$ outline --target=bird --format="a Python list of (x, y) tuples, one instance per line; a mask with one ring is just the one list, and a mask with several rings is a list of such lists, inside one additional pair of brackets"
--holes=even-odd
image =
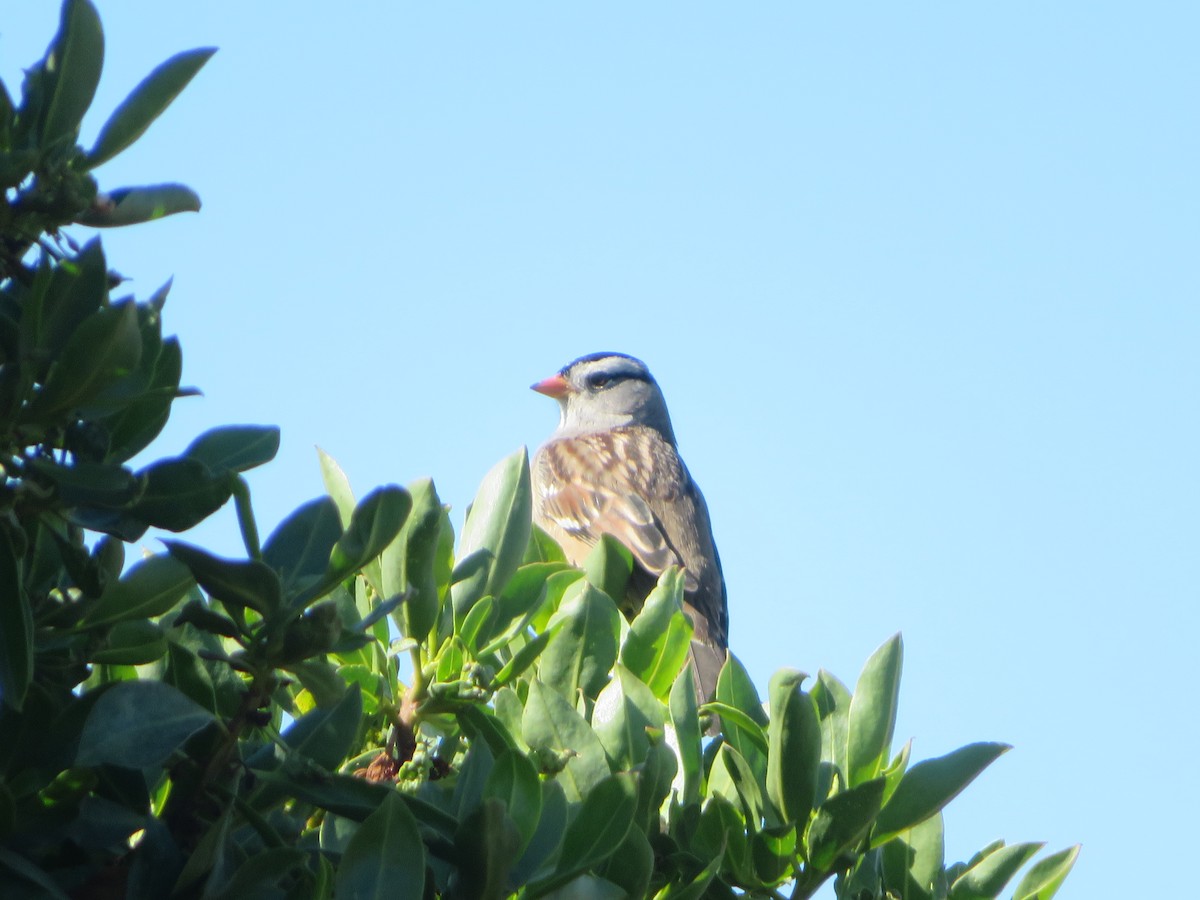
[(532, 390), (557, 400), (561, 411), (558, 427), (532, 458), (533, 521), (560, 544), (569, 563), (580, 565), (604, 533), (613, 536), (630, 550), (635, 562), (627, 598), (613, 598), (636, 611), (667, 567), (681, 566), (684, 573), (684, 609), (694, 628), (690, 649), (697, 699), (702, 703), (712, 699), (728, 647), (727, 591), (706, 502), (681, 458), (662, 391), (643, 361), (623, 353), (599, 352), (579, 357), (551, 376), (532, 385)]

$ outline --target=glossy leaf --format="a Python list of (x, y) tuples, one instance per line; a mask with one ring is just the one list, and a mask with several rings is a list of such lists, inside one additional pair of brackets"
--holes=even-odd
[(389, 597), (401, 594), (408, 590), (412, 592), (395, 616), (403, 635), (418, 640), (425, 639), (437, 622), (440, 601), (437, 575), (435, 569), (443, 512), (442, 504), (431, 479), (422, 479), (407, 486), (413, 505), (398, 536), (383, 552), (380, 560), (383, 595)]
[(868, 660), (858, 681), (849, 710), (847, 742), (847, 775), (849, 784), (853, 786), (874, 778), (887, 762), (896, 719), (902, 663), (902, 644), (900, 636), (896, 635), (883, 644)]
[(131, 619), (156, 617), (172, 609), (187, 593), (192, 584), (192, 575), (184, 564), (168, 555), (160, 554), (145, 559), (131, 567), (119, 581), (110, 583), (84, 617), (83, 624), (90, 627)]
[(811, 696), (816, 706), (821, 727), (822, 747), (822, 763), (817, 795), (823, 797), (829, 794), (835, 782), (846, 788), (848, 717), (851, 695), (848, 689), (833, 675), (823, 669), (819, 672)]
[(631, 622), (620, 651), (621, 662), (643, 681), (661, 699), (666, 699), (687, 656), (693, 630), (692, 625), (682, 611), (682, 604), (684, 580), (682, 570), (672, 567), (661, 575), (657, 585), (648, 595), (642, 608)]
[(1014, 900), (1049, 900), (1054, 896), (1074, 865), (1081, 849), (1078, 844), (1044, 858), (1033, 865), (1019, 883), (1014, 895)]
[(528, 544), (531, 526), (532, 504), (528, 454), (524, 448), (500, 462), (484, 477), (468, 515), (460, 540), (459, 554), (451, 591), (455, 620), (461, 620), (475, 603), (485, 595), (497, 596), (521, 563)]
[(768, 730), (769, 753), (766, 780), (767, 794), (777, 824), (796, 823), (803, 828), (815, 803), (821, 754), (821, 732), (815, 708), (809, 696), (799, 688), (806, 675), (800, 671), (784, 669), (772, 676), (769, 687), (770, 719)]
[(247, 607), (265, 615), (280, 607), (281, 589), (279, 580), (274, 570), (264, 563), (254, 560), (229, 560), (214, 556), (198, 547), (180, 541), (164, 541), (171, 555), (188, 569), (197, 582), (210, 596), (230, 606)]
[(585, 797), (592, 788), (610, 774), (603, 746), (590, 726), (558, 692), (535, 679), (531, 684), (522, 719), (522, 737), (530, 749), (562, 754), (566, 750), (568, 758), (564, 768), (556, 777), (570, 801), (577, 801)]
[(425, 884), (425, 848), (415, 819), (400, 796), (390, 792), (376, 811), (366, 818), (349, 842), (337, 869), (335, 886), (338, 900), (386, 900), (397, 897), (422, 897)]
[(617, 603), (623, 603), (633, 567), (632, 553), (619, 540), (608, 534), (603, 534), (589, 553), (582, 565), (585, 576), (596, 588), (605, 593)]
[(689, 661), (677, 677), (671, 691), (669, 699), (669, 712), (681, 765), (683, 780), (682, 800), (685, 804), (699, 801), (702, 775), (701, 731), (698, 718), (697, 700), (694, 685), (692, 665)]
[(516, 850), (517, 857), (527, 847), (537, 829), (542, 809), (542, 790), (535, 767), (524, 754), (512, 749), (506, 748), (497, 755), (484, 789), (484, 797), (501, 801), (515, 825), (520, 836), (520, 842)]
[(561, 605), (548, 626), (552, 636), (549, 644), (538, 660), (538, 672), (541, 680), (556, 689), (573, 703), (579, 690), (588, 698), (595, 698), (606, 683), (617, 656), (620, 615), (612, 600), (585, 581), (579, 581), (568, 590)]
[(244, 472), (271, 461), (279, 451), (280, 433), (277, 427), (243, 425), (211, 429), (194, 440), (185, 451), (183, 456), (203, 462), (214, 473), (226, 471)]
[(104, 58), (104, 40), (98, 13), (89, 0), (67, 0), (63, 4), (59, 28), (45, 60), (45, 69), (52, 85), (42, 120), (41, 134), (43, 145), (49, 145), (63, 139), (73, 142), (83, 118), (93, 99), (99, 80)]
[(592, 727), (604, 747), (612, 768), (617, 771), (631, 769), (645, 761), (650, 743), (647, 727), (661, 732), (665, 722), (663, 705), (641, 681), (624, 667), (617, 663), (614, 677), (598, 696), (592, 715)]
[(944, 864), (944, 827), (941, 815), (933, 815), (913, 828), (905, 831), (881, 849), (883, 882), (893, 895), (916, 900), (932, 900), (945, 895), (943, 870)]
[(507, 663), (499, 669), (492, 681), (492, 688), (499, 688), (510, 683), (528, 669), (537, 659), (550, 641), (551, 636), (550, 632), (542, 632), (522, 645)]
[(636, 788), (633, 777), (627, 774), (610, 775), (594, 786), (585, 798), (578, 814), (567, 828), (554, 880), (560, 884), (572, 877), (591, 868), (611, 855), (621, 846), (631, 825), (636, 804)]
[(200, 706), (169, 685), (159, 681), (135, 681), (121, 682), (106, 690), (92, 706), (80, 735), (76, 763), (82, 766), (106, 764), (142, 768), (160, 765), (193, 734), (213, 721), (212, 712)]
[(997, 847), (976, 861), (950, 884), (949, 900), (992, 900), (997, 897), (1016, 872), (1044, 846), (1044, 842), (1029, 842)]
[(214, 53), (216, 48), (199, 48), (177, 54), (155, 68), (116, 109), (101, 128), (95, 144), (87, 155), (86, 161), (89, 168), (98, 166), (117, 155), (137, 140), (149, 126), (170, 104)]
[(977, 743), (968, 745), (939, 758), (919, 762), (907, 771), (877, 821), (872, 839), (872, 846), (879, 846), (901, 831), (911, 828), (943, 808), (992, 762), (1009, 749), (1010, 745), (995, 743)]
[(841, 854), (863, 840), (882, 807), (884, 780), (879, 778), (861, 784), (828, 798), (819, 808), (805, 838), (808, 849), (807, 856), (812, 866), (819, 871), (827, 871)]

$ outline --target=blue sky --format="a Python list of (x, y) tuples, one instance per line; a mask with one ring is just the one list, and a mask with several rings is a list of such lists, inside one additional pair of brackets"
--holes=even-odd
[[(732, 645), (763, 690), (774, 668), (829, 669), (851, 684), (870, 651), (898, 629), (907, 643), (898, 740), (914, 736), (914, 759), (938, 755), (977, 739), (1015, 744), (947, 813), (948, 858), (961, 860), (995, 837), (1085, 846), (1061, 897), (1165, 896), (1179, 890), (1163, 836), (1188, 834), (1200, 793), (1189, 757), (1197, 734), (1192, 672), (1200, 595), (1200, 434), (1196, 413), (1200, 384), (1200, 146), (1196, 7), (1185, 3), (653, 4), (305, 4), (99, 0), (108, 39), (105, 78), (83, 137), (90, 142), (108, 112), (156, 63), (177, 50), (215, 44), (221, 51), (138, 145), (98, 171), (102, 187), (181, 180), (201, 193), (202, 213), (103, 235), (111, 260), (142, 298), (173, 275), (165, 325), (183, 340), (186, 380), (206, 393), (182, 403), (154, 450), (168, 456), (209, 426), (248, 421), (282, 426), (280, 458), (250, 479), (263, 531), (321, 490), (314, 445), (337, 457), (358, 489), (430, 475), (460, 516), (491, 463), (552, 430), (557, 410), (527, 386), (582, 353), (610, 348), (643, 357), (665, 389), (684, 456), (707, 496), (729, 586)], [(0, 72), (13, 89), (54, 32), (57, 2), (11, 4), (0, 27)], [(221, 551), (237, 549), (235, 519), (225, 510), (194, 536)]]

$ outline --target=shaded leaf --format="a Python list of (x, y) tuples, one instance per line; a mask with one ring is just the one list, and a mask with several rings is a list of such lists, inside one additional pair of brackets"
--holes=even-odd
[(0, 527), (0, 697), (5, 705), (20, 711), (33, 676), (34, 638), (32, 613), (23, 586), (22, 560), (18, 557), (8, 530)]
[(187, 593), (192, 584), (192, 577), (187, 567), (169, 555), (160, 554), (142, 560), (129, 569), (119, 581), (111, 582), (84, 616), (83, 624), (90, 627), (130, 619), (156, 617), (172, 609)]
[(421, 897), (424, 891), (425, 879), (425, 848), (414, 817), (398, 794), (391, 792), (376, 811), (366, 818), (350, 840), (338, 866), (335, 887), (338, 900), (386, 900), (397, 897)]
[(202, 521), (222, 506), (232, 494), (234, 479), (224, 474), (216, 476), (201, 461), (185, 458), (160, 460), (137, 473), (146, 479), (146, 487), (141, 497), (130, 510), (131, 514), (151, 525), (175, 532), (187, 530)]
[(83, 118), (93, 99), (99, 80), (104, 58), (104, 37), (96, 8), (87, 0), (66, 0), (62, 8), (59, 30), (50, 46), (44, 65), (51, 84), (42, 120), (41, 135), (43, 145), (49, 146), (63, 138), (73, 142)]
[(83, 766), (105, 764), (141, 768), (160, 765), (193, 734), (214, 720), (212, 712), (200, 706), (170, 685), (155, 681), (125, 681), (105, 690), (91, 708), (80, 735), (76, 763)]
[(268, 538), (262, 549), (263, 561), (278, 573), (286, 593), (291, 595), (309, 587), (326, 573), (333, 548), (343, 532), (337, 507), (329, 497), (321, 497), (302, 505), (283, 521)]
[(189, 570), (201, 587), (211, 596), (230, 606), (247, 607), (265, 615), (278, 608), (281, 601), (281, 589), (278, 577), (270, 566), (256, 560), (229, 560), (214, 556), (198, 547), (179, 541), (164, 541), (171, 555)]
[(581, 566), (588, 581), (615, 601), (619, 603), (623, 601), (633, 568), (633, 556), (629, 549), (610, 534), (603, 534), (589, 553)]
[(244, 472), (271, 461), (278, 452), (281, 431), (276, 427), (244, 425), (222, 427), (209, 430), (194, 440), (185, 451), (183, 457), (202, 461), (214, 473), (226, 471)]
[(810, 864), (819, 871), (828, 871), (840, 855), (860, 842), (866, 835), (881, 808), (885, 782), (881, 777), (836, 794), (824, 801), (810, 825), (805, 838)]
[(138, 139), (155, 119), (164, 111), (214, 53), (216, 48), (199, 48), (174, 55), (154, 69), (117, 108), (101, 128), (95, 144), (87, 155), (86, 161), (89, 168), (98, 166), (117, 155)]

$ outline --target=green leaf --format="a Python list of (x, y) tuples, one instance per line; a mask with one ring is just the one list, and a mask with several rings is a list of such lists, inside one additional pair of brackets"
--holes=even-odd
[(484, 797), (501, 801), (515, 825), (520, 836), (520, 841), (513, 858), (518, 858), (529, 844), (537, 828), (542, 809), (542, 792), (536, 769), (524, 754), (510, 748), (504, 748), (496, 757), (484, 789)]
[(1072, 869), (1080, 851), (1080, 845), (1077, 844), (1049, 856), (1037, 862), (1021, 880), (1014, 895), (1014, 900), (1050, 900), (1055, 894)]
[(684, 580), (682, 569), (671, 567), (660, 576), (658, 584), (647, 597), (642, 608), (631, 622), (620, 651), (621, 662), (643, 681), (661, 699), (666, 699), (676, 681), (676, 676), (687, 659), (693, 627), (682, 611)]
[(391, 485), (376, 489), (366, 496), (355, 509), (349, 525), (334, 545), (330, 554), (327, 568), (323, 577), (298, 595), (293, 601), (295, 606), (304, 606), (320, 598), (342, 580), (378, 556), (397, 537), (411, 506), (411, 500), (407, 492), (398, 486)]
[(568, 756), (565, 766), (557, 777), (570, 801), (579, 801), (597, 784), (609, 775), (609, 768), (603, 747), (592, 728), (561, 695), (538, 680), (531, 682), (522, 720), (522, 735), (526, 745), (533, 750)]
[(960, 748), (942, 757), (920, 762), (907, 771), (877, 821), (872, 839), (872, 846), (880, 846), (902, 831), (911, 828), (942, 809), (988, 766), (1011, 747), (1000, 743), (975, 743)]
[[(935, 815), (926, 819), (912, 829), (907, 830), (882, 848), (882, 871), (884, 883), (892, 895), (914, 900), (935, 900), (939, 895), (938, 882), (942, 880), (944, 863), (944, 829), (941, 815)], [(944, 881), (940, 891), (944, 892)]]
[(398, 897), (421, 898), (425, 888), (425, 849), (415, 818), (397, 793), (390, 793), (377, 810), (366, 819), (351, 839), (337, 869), (335, 888), (338, 900), (387, 900)]
[[(40, 366), (43, 358), (48, 362), (57, 357), (77, 327), (90, 315), (106, 305), (109, 293), (107, 264), (99, 239), (93, 239), (72, 259), (65, 261), (51, 270), (38, 304), (36, 288), (32, 292), (21, 320), (22, 356), (36, 361), (39, 373), (44, 371)], [(36, 276), (41, 280), (44, 269)]]
[(579, 581), (569, 589), (548, 627), (552, 635), (550, 642), (538, 661), (539, 678), (545, 683), (552, 686), (573, 703), (579, 690), (590, 698), (595, 698), (607, 682), (609, 674), (616, 660), (620, 625), (620, 613), (610, 598), (585, 581)]
[(104, 58), (104, 37), (96, 8), (87, 0), (65, 0), (62, 9), (59, 29), (43, 62), (51, 85), (42, 121), (41, 136), (43, 146), (48, 146), (63, 138), (73, 143), (84, 115), (92, 102), (99, 80)]
[(98, 194), (92, 206), (79, 215), (76, 220), (80, 224), (92, 227), (118, 227), (147, 222), (182, 212), (198, 212), (201, 207), (200, 197), (185, 185), (174, 183), (115, 189), (104, 194)]
[(491, 688), (496, 689), (503, 687), (522, 674), (540, 655), (550, 641), (551, 636), (550, 632), (542, 632), (520, 647), (507, 663), (503, 665), (492, 680)]
[(623, 666), (617, 664), (614, 678), (599, 694), (592, 715), (592, 726), (604, 748), (613, 770), (627, 770), (641, 764), (646, 758), (650, 744), (647, 727), (660, 731), (665, 725), (664, 706), (643, 683)]
[(823, 669), (818, 671), (817, 680), (811, 695), (818, 711), (821, 728), (823, 766), (817, 791), (817, 797), (827, 797), (836, 781), (842, 789), (846, 788), (848, 717), (851, 695), (848, 689), (833, 675)]
[(158, 624), (143, 619), (116, 623), (109, 631), (104, 646), (89, 653), (89, 661), (96, 664), (115, 665), (144, 665), (158, 660), (167, 652), (168, 646), (164, 632)]
[(973, 863), (950, 884), (949, 900), (994, 900), (1020, 868), (1034, 856), (1044, 846), (1044, 842), (1029, 842), (1005, 846), (999, 846)]
[(80, 735), (76, 764), (83, 766), (110, 764), (134, 768), (146, 768), (160, 765), (193, 734), (215, 720), (212, 712), (195, 703), (175, 688), (162, 682), (133, 680), (119, 683), (104, 691), (91, 708)]
[(394, 617), (404, 636), (420, 641), (427, 637), (437, 621), (440, 602), (435, 566), (442, 522), (443, 509), (432, 480), (422, 479), (407, 486), (413, 505), (397, 538), (384, 550), (380, 559), (383, 596), (388, 597), (399, 595), (409, 589), (413, 592)]
[(249, 897), (260, 898), (285, 898), (289, 887), (307, 872), (306, 864), (309, 854), (296, 847), (274, 847), (259, 851), (242, 862), (233, 876), (219, 892), (211, 893), (206, 891), (206, 896), (212, 900), (242, 900)]
[(620, 847), (631, 826), (636, 805), (636, 788), (634, 778), (626, 773), (609, 776), (600, 782), (586, 795), (579, 813), (567, 828), (554, 878), (555, 883), (562, 884), (606, 859)]
[(808, 829), (805, 839), (808, 849), (807, 856), (811, 865), (818, 871), (828, 871), (842, 853), (858, 844), (866, 835), (881, 808), (885, 782), (883, 778), (876, 778), (830, 797), (821, 805)]
[(796, 828), (790, 824), (785, 826), (772, 826), (756, 832), (752, 835), (750, 847), (755, 873), (764, 884), (773, 885), (781, 883), (791, 876), (795, 862), (797, 842)]
[[(551, 576), (569, 569), (563, 562), (536, 562), (526, 563), (519, 567), (496, 600), (496, 632), (511, 625), (507, 633), (514, 634), (529, 625), (533, 616), (548, 596), (548, 583)], [(577, 578), (578, 572), (571, 570)]]
[(512, 873), (513, 884), (522, 884), (528, 881), (533, 874), (541, 870), (546, 860), (551, 859), (561, 846), (568, 821), (568, 805), (562, 786), (556, 780), (546, 780), (541, 782), (542, 801), (540, 818), (533, 836)]
[(455, 886), (460, 896), (476, 898), (480, 900), (502, 900), (511, 894), (507, 889), (508, 874), (518, 858), (522, 840), (515, 823), (508, 813), (503, 802), (494, 798), (484, 798), (480, 805), (464, 818), (455, 836), (455, 845), (460, 862)]
[(750, 829), (757, 830), (764, 815), (764, 804), (762, 794), (755, 773), (742, 755), (729, 744), (722, 744), (717, 753), (717, 765), (721, 766), (735, 793), (728, 798), (740, 801), (743, 815)]
[(658, 731), (652, 736), (645, 759), (638, 769), (638, 788), (637, 827), (648, 835), (656, 835), (661, 829), (662, 806), (673, 789), (678, 769), (677, 757), (664, 732)]
[(279, 451), (280, 431), (275, 427), (245, 425), (216, 428), (205, 432), (193, 441), (184, 452), (183, 457), (201, 461), (214, 473), (232, 471), (241, 473), (271, 461)]
[(799, 689), (806, 674), (795, 670), (784, 669), (777, 672), (771, 679), (769, 687), (770, 719), (768, 730), (769, 753), (766, 780), (767, 794), (778, 824), (796, 823), (803, 828), (817, 799), (816, 791), (821, 757), (821, 732), (815, 708), (809, 696)]
[(110, 443), (107, 461), (122, 462), (128, 460), (147, 446), (161, 431), (168, 419), (171, 405), (178, 394), (182, 368), (182, 356), (178, 340), (174, 338), (164, 339), (153, 366), (145, 392), (117, 412), (103, 420), (109, 432)]
[(57, 362), (51, 369), (43, 388), (28, 408), (26, 418), (36, 421), (85, 405), (107, 386), (136, 368), (140, 359), (142, 344), (136, 305), (129, 301), (102, 308), (91, 314), (80, 323), (66, 343)]
[(285, 591), (290, 597), (308, 588), (325, 575), (333, 548), (342, 533), (342, 528), (337, 507), (329, 497), (321, 497), (301, 506), (282, 522), (268, 538), (262, 548), (263, 560), (279, 574)]
[[(352, 685), (334, 707), (326, 709), (317, 708), (296, 719), (282, 734), (283, 741), (290, 750), (303, 756), (327, 770), (333, 771), (342, 763), (355, 745), (362, 722), (362, 697), (358, 685)], [(259, 767), (269, 765), (273, 748), (268, 747), (265, 752), (249, 761), (248, 765)]]
[(138, 475), (146, 478), (146, 487), (141, 497), (130, 509), (130, 513), (148, 524), (175, 532), (185, 531), (202, 521), (222, 506), (232, 494), (234, 479), (227, 474), (215, 475), (197, 459), (177, 458), (159, 461), (139, 471)]
[(82, 624), (87, 628), (125, 620), (155, 617), (168, 612), (186, 595), (192, 583), (192, 576), (185, 565), (168, 555), (160, 554), (145, 559), (131, 567), (120, 580), (109, 584), (95, 603), (85, 614)]
[(677, 677), (670, 693), (669, 708), (671, 722), (675, 732), (683, 775), (683, 790), (681, 799), (684, 804), (699, 802), (702, 774), (701, 731), (698, 718), (698, 709), (691, 664), (689, 660)]
[(89, 507), (115, 509), (126, 506), (137, 498), (146, 485), (121, 465), (89, 462), (76, 462), (71, 465), (63, 465), (51, 459), (35, 459), (28, 462), (28, 469), (30, 473), (52, 484), (59, 502), (68, 507)]
[(623, 602), (630, 577), (633, 570), (633, 559), (631, 551), (610, 534), (602, 534), (599, 540), (586, 557), (582, 565), (586, 578), (597, 588), (605, 593), (616, 602)]
[(638, 828), (630, 827), (622, 843), (604, 864), (600, 872), (605, 880), (617, 885), (623, 889), (623, 898), (645, 898), (654, 872), (655, 854), (645, 834)]
[(33, 676), (34, 642), (33, 619), (28, 598), (23, 588), (22, 560), (18, 557), (8, 530), (0, 527), (0, 697), (5, 705), (16, 710), (21, 709)]
[(215, 52), (215, 48), (199, 48), (177, 54), (155, 68), (117, 108), (102, 127), (95, 144), (87, 155), (86, 161), (88, 168), (94, 168), (114, 157), (136, 141), (156, 118), (165, 110)]
[(454, 571), (451, 593), (455, 620), (460, 622), (472, 606), (484, 595), (498, 596), (521, 563), (529, 541), (532, 511), (528, 452), (523, 448), (493, 467), (483, 479), (470, 510), (460, 539), (459, 562)]
[(853, 786), (874, 778), (887, 762), (896, 719), (902, 663), (902, 643), (900, 635), (895, 635), (874, 652), (865, 665), (859, 680), (849, 709), (847, 763), (848, 783)]
[(264, 563), (256, 560), (238, 561), (217, 557), (198, 547), (179, 541), (163, 541), (171, 555), (189, 570), (199, 584), (210, 596), (230, 606), (247, 607), (266, 615), (279, 608), (281, 601), (281, 586), (275, 571)]

